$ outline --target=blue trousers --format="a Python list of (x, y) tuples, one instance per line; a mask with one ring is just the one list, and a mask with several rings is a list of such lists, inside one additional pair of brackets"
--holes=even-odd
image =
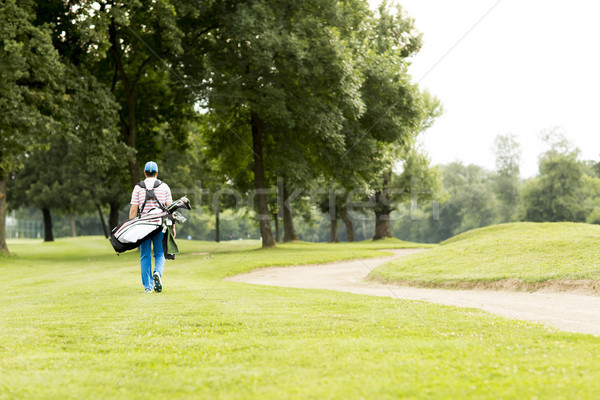
[(155, 266), (154, 270), (162, 277), (165, 261), (162, 243), (164, 233), (161, 230), (160, 232), (142, 242), (140, 246), (141, 273), (143, 285), (145, 289), (152, 289), (153, 287), (151, 254), (152, 246), (155, 260)]

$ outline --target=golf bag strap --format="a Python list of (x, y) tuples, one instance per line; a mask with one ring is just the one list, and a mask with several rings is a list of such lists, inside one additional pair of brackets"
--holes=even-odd
[(154, 181), (153, 188), (151, 189), (147, 189), (146, 186), (145, 181), (142, 181), (137, 184), (141, 187), (141, 188), (146, 190), (146, 195), (143, 203), (141, 207), (138, 211), (138, 216), (140, 216), (144, 209), (146, 205), (148, 200), (152, 199), (155, 200), (162, 208), (162, 205), (157, 198), (155, 193), (154, 190), (162, 184), (162, 181), (161, 181), (157, 179)]

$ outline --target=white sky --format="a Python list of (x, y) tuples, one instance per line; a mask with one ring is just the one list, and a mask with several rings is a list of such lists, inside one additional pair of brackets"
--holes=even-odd
[[(499, 0), (398, 0), (404, 9), (416, 20), (416, 27), (424, 34), (424, 47), (414, 59), (410, 70), (415, 81), (442, 100), (446, 112), (422, 138), (424, 147), (435, 165), (458, 160), (494, 169), (493, 141), (497, 134), (516, 134), (522, 149), (521, 174), (525, 177), (536, 176), (538, 155), (546, 149), (539, 139), (540, 130), (560, 126), (568, 138), (582, 150), (583, 159), (600, 160), (600, 22), (600, 2), (592, 0), (502, 0), (444, 59), (439, 60), (481, 19)], [(373, 5), (380, 1), (370, 0)], [(438, 65), (426, 74), (439, 61)]]

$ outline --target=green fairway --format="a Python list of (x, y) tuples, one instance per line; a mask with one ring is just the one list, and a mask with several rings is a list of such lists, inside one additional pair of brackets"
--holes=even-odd
[[(398, 241), (328, 244), (293, 243), (262, 251), (256, 242), (215, 243), (179, 241), (183, 253), (174, 261), (166, 261), (162, 294), (145, 294), (140, 282), (138, 253), (134, 251), (117, 257), (105, 238), (75, 238), (45, 244), (40, 241), (11, 241), (8, 246), (17, 255), (0, 257), (2, 279), (0, 327), (0, 399), (62, 399), (233, 398), (237, 399), (274, 398), (432, 398), (436, 399), (461, 398), (493, 399), (524, 398), (596, 398), (600, 388), (600, 340), (593, 336), (562, 333), (531, 323), (511, 321), (475, 310), (326, 291), (264, 287), (221, 281), (225, 276), (263, 266), (307, 263), (380, 255), (376, 248), (412, 246)], [(450, 244), (429, 251), (437, 252)]]
[[(482, 228), (467, 232), (443, 242), (441, 246), (426, 252), (390, 262), (378, 268), (371, 273), (371, 278), (389, 282), (408, 282), (413, 284), (428, 285), (478, 283), (489, 283), (510, 279), (519, 280), (533, 288), (538, 284), (550, 281), (556, 282), (585, 280), (600, 281), (600, 226), (596, 225), (569, 223), (511, 223)], [(594, 281), (586, 284), (594, 286)]]

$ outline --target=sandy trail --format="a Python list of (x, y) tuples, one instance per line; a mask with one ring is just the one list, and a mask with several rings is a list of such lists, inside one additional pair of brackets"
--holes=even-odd
[(338, 262), (329, 264), (265, 268), (227, 279), (231, 281), (273, 286), (300, 288), (335, 290), (367, 295), (384, 296), (402, 299), (421, 300), (434, 303), (480, 309), (505, 317), (542, 323), (565, 331), (592, 334), (600, 337), (600, 297), (565, 293), (536, 292), (532, 293), (502, 291), (430, 289), (382, 284), (364, 280), (372, 269), (392, 259), (421, 251), (424, 249), (385, 250), (395, 253), (393, 257), (386, 257)]

